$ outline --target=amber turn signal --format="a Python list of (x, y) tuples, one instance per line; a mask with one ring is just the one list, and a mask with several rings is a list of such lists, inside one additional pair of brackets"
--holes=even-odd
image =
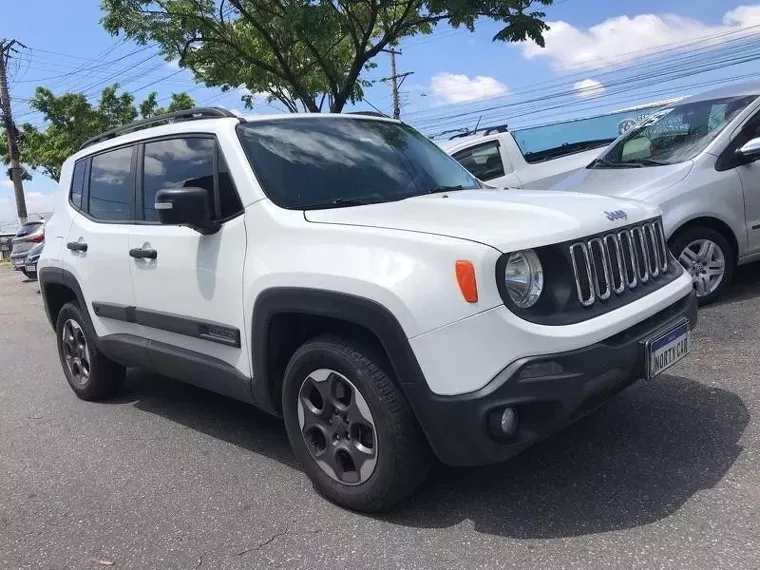
[(473, 265), (470, 261), (460, 260), (455, 263), (455, 271), (458, 284), (464, 299), (470, 303), (476, 303), (478, 299), (477, 285), (476, 281), (475, 272)]

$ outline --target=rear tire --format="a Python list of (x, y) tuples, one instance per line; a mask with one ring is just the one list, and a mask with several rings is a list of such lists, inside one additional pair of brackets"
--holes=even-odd
[(317, 491), (332, 502), (352, 510), (367, 512), (377, 512), (389, 509), (408, 496), (425, 480), (433, 463), (432, 453), (405, 397), (386, 371), (384, 362), (368, 347), (348, 342), (336, 336), (320, 336), (302, 345), (293, 355), (285, 372), (282, 396), (283, 411), (287, 433), (296, 456)]
[[(713, 302), (721, 296), (730, 283), (734, 272), (736, 261), (736, 254), (729, 242), (721, 233), (711, 228), (700, 226), (691, 226), (677, 233), (670, 241), (670, 248), (673, 254), (691, 275), (693, 280), (699, 304), (704, 306)], [(722, 270), (722, 275), (717, 273)]]
[(89, 320), (76, 302), (69, 302), (62, 307), (56, 321), (56, 331), (58, 351), (64, 373), (71, 388), (80, 399), (88, 401), (97, 401), (107, 399), (114, 396), (124, 383), (126, 376), (126, 368), (109, 359), (97, 349), (95, 333)]

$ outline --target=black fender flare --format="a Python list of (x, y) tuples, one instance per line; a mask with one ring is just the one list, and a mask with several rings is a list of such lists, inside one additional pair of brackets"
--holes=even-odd
[(48, 286), (52, 284), (61, 285), (69, 289), (73, 292), (81, 307), (88, 316), (89, 313), (81, 287), (73, 274), (65, 269), (53, 267), (43, 267), (38, 270), (38, 281), (40, 288), (40, 292), (47, 317), (52, 327), (55, 328), (55, 320), (53, 317), (50, 306), (50, 300), (47, 295)]
[[(427, 391), (428, 387), (421, 369), (405, 333), (395, 316), (384, 306), (372, 300), (351, 294), (316, 289), (283, 287), (266, 289), (259, 294), (254, 304), (251, 335), (253, 371), (252, 387), (255, 399), (261, 406), (279, 396), (270, 392), (273, 379), (269, 378), (268, 345), (268, 330), (273, 317), (284, 313), (326, 317), (357, 325), (371, 332), (380, 342), (388, 358), (396, 378), (414, 410), (419, 399), (415, 397), (420, 390)], [(420, 416), (415, 408), (415, 413)]]

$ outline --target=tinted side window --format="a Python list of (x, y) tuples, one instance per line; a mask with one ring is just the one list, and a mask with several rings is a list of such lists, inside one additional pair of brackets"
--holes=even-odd
[(134, 192), (135, 188), (133, 173), (131, 168), (133, 147), (125, 147), (97, 155), (92, 158), (90, 177), (88, 211), (90, 216), (97, 220), (112, 221), (130, 221), (134, 220), (133, 211)]
[(188, 137), (145, 143), (143, 186), (143, 216), (146, 221), (158, 221), (158, 215), (154, 208), (156, 192), (162, 188), (199, 187), (208, 190), (209, 208), (214, 212), (214, 165), (215, 141), (209, 138)]
[(231, 217), (242, 211), (243, 207), (236, 189), (233, 182), (225, 160), (220, 151), (218, 157), (218, 179), (220, 199), (220, 212), (219, 219), (225, 219)]
[(500, 154), (498, 142), (493, 142), (475, 147), (458, 153), (454, 156), (468, 171), (481, 180), (485, 181), (499, 177), (505, 174), (504, 168)]
[(79, 209), (82, 209), (82, 200), (85, 180), (86, 162), (85, 160), (80, 160), (75, 164), (73, 172), (70, 193), (70, 200), (72, 205)]

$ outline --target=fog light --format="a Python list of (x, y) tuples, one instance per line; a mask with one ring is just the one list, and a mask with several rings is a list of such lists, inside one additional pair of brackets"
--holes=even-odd
[(518, 418), (516, 410), (510, 406), (503, 409), (492, 411), (489, 415), (489, 430), (493, 436), (499, 439), (507, 439), (514, 435), (517, 430), (518, 422)]
[(548, 361), (546, 362), (539, 362), (530, 364), (524, 367), (519, 374), (519, 379), (530, 379), (563, 374), (565, 369), (559, 364), (552, 361)]

